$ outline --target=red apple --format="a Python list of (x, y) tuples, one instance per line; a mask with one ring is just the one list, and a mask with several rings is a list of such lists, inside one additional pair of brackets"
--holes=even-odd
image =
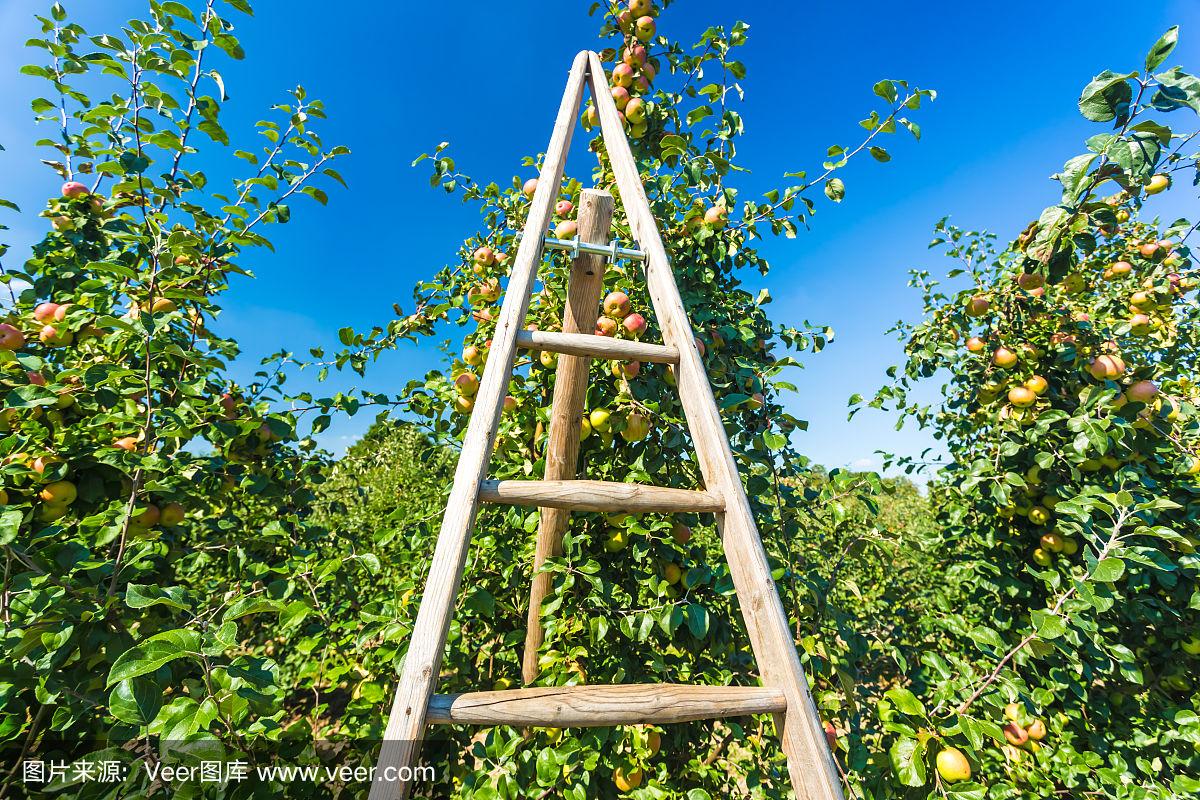
[(631, 68), (631, 71), (639, 67), (645, 62), (647, 55), (646, 49), (642, 44), (637, 44), (626, 47), (623, 52), (622, 59), (623, 64)]
[(460, 395), (468, 397), (474, 396), (477, 392), (479, 387), (479, 378), (474, 374), (469, 372), (465, 372), (458, 375), (455, 379), (455, 387)]
[(728, 209), (723, 206), (716, 205), (708, 208), (705, 212), (704, 222), (714, 229), (721, 229), (727, 224)]
[(69, 345), (73, 342), (73, 335), (69, 330), (63, 329), (61, 330), (50, 325), (46, 325), (39, 331), (39, 340), (44, 344), (50, 347), (57, 347)]
[(630, 92), (625, 88), (620, 86), (612, 87), (611, 94), (618, 111), (623, 111), (630, 100)]
[(1147, 380), (1141, 380), (1130, 385), (1125, 391), (1125, 397), (1132, 402), (1140, 402), (1146, 404), (1150, 402), (1158, 395), (1159, 391), (1157, 386), (1153, 381)]
[(827, 744), (830, 750), (834, 750), (837, 748), (838, 734), (834, 725), (830, 721), (825, 721), (823, 725), (825, 735)]
[(1002, 731), (1006, 740), (1013, 746), (1022, 746), (1029, 738), (1025, 729), (1012, 721), (1003, 726)]
[(36, 306), (33, 312), (33, 316), (36, 321), (43, 322), (48, 322), (52, 320), (60, 305), (49, 301)]
[(656, 24), (654, 18), (649, 16), (644, 16), (637, 19), (634, 23), (634, 32), (637, 39), (643, 42), (648, 42), (654, 37), (656, 30)]
[(87, 187), (83, 184), (75, 181), (68, 181), (62, 185), (61, 190), (62, 197), (74, 198), (82, 196), (88, 193)]
[(572, 213), (574, 206), (572, 202), (568, 200), (560, 200), (556, 205), (555, 210), (556, 214), (561, 217), (565, 217)]
[(485, 267), (489, 266), (495, 262), (495, 254), (491, 247), (484, 246), (475, 250), (473, 254), (473, 261), (476, 266), (481, 267)]
[(629, 0), (628, 5), (628, 10), (634, 18), (653, 14), (654, 10), (651, 0)]
[(626, 63), (621, 63), (614, 67), (612, 73), (612, 82), (615, 87), (620, 87), (627, 88), (633, 84), (634, 72), (633, 67)]
[(621, 362), (613, 362), (612, 368), (613, 374), (617, 377), (623, 377), (629, 379), (635, 378), (640, 372), (640, 362), (636, 361), (623, 363)]
[(640, 314), (635, 312), (625, 317), (622, 324), (625, 329), (636, 338), (640, 338), (644, 334), (648, 327), (645, 318)]
[(622, 291), (613, 291), (606, 296), (603, 302), (603, 307), (605, 315), (614, 319), (622, 319), (629, 315), (630, 311), (630, 299), (626, 293)]
[(967, 303), (966, 310), (967, 315), (971, 317), (980, 317), (987, 313), (990, 307), (990, 301), (985, 297), (977, 295), (970, 298)]
[(618, 323), (612, 318), (606, 316), (602, 316), (597, 319), (595, 327), (595, 335), (604, 336), (614, 336), (618, 328)]
[(1023, 289), (1030, 291), (1043, 287), (1045, 282), (1043, 275), (1032, 273), (1022, 273), (1017, 278), (1018, 285)]
[(0, 349), (12, 351), (19, 349), (25, 345), (26, 341), (24, 335), (20, 329), (8, 323), (0, 323)]
[(578, 232), (578, 224), (573, 220), (563, 220), (555, 228), (555, 234), (556, 238), (564, 240), (570, 240), (575, 238)]
[(532, 198), (538, 186), (538, 178), (530, 178), (523, 184), (522, 193), (527, 197)]
[(1095, 380), (1116, 379), (1125, 373), (1126, 365), (1120, 357), (1112, 355), (1102, 355), (1090, 362), (1088, 370)]
[(515, 411), (517, 407), (517, 399), (511, 395), (507, 395), (503, 402), (503, 413), (511, 413)]
[(489, 302), (494, 302), (500, 298), (501, 290), (499, 280), (495, 278), (491, 278), (483, 283), (480, 289), (482, 298)]
[(640, 123), (646, 119), (646, 104), (640, 98), (632, 98), (626, 106), (625, 113), (627, 119), (632, 124)]
[(30, 384), (41, 386), (45, 386), (47, 382), (44, 376), (35, 371), (26, 371), (26, 377)]

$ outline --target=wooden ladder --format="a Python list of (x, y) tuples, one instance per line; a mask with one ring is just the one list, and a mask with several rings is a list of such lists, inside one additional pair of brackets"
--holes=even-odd
[[(667, 723), (773, 713), (797, 797), (809, 800), (842, 800), (841, 785), (741, 481), (703, 363), (598, 55), (584, 50), (574, 60), (516, 256), (465, 438), (375, 771), (369, 800), (405, 800), (412, 790), (412, 777), (427, 724), (458, 724), (566, 727)], [(541, 687), (451, 695), (433, 695), (479, 502), (521, 505), (542, 508), (523, 667), (527, 684), (537, 676), (537, 650), (542, 641), (540, 603), (550, 589), (550, 575), (537, 568), (559, 552), (569, 512), (713, 512), (760, 674), (762, 687), (647, 685)], [(641, 248), (649, 294), (665, 344), (642, 344), (593, 335), (602, 284), (604, 256), (579, 251), (579, 243), (603, 243), (610, 225), (613, 199), (605, 192), (583, 192), (563, 332), (530, 332), (523, 328), (574, 128), (586, 83), (598, 109), (601, 131), (634, 239)], [(700, 491), (574, 479), (589, 357), (646, 361), (671, 364), (706, 488)], [(560, 352), (546, 457), (546, 481), (490, 481), (487, 470), (518, 348)]]

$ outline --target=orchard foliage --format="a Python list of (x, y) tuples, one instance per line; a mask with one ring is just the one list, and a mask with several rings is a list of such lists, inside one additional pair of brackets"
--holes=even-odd
[[(243, 57), (232, 19), (250, 11), (244, 0), (201, 4), (158, 3), (118, 32), (91, 36), (56, 3), (42, 20), (39, 61), (22, 71), (46, 82), (31, 108), (48, 130), (43, 141), (56, 191), (41, 214), (46, 232), (20, 270), (6, 263), (1, 367), (0, 544), (3, 548), (3, 666), (0, 672), (0, 734), (6, 756), (5, 791), (38, 791), (37, 785), (20, 788), (19, 754), (34, 752), (47, 761), (155, 761), (153, 745), (189, 742), (210, 757), (266, 758), (299, 734), (309, 743), (313, 733), (282, 683), (286, 672), (272, 657), (272, 637), (289, 635), (326, 611), (317, 597), (327, 585), (365, 579), (374, 563), (333, 552), (329, 534), (307, 522), (323, 462), (304, 453), (313, 442), (298, 442), (294, 415), (279, 409), (281, 377), (265, 370), (248, 386), (235, 386), (224, 372), (238, 345), (210, 330), (232, 276), (250, 274), (246, 262), (264, 245), (266, 226), (289, 221), (291, 201), (305, 195), (325, 203), (320, 183), (341, 180), (329, 163), (348, 151), (323, 144), (318, 132), (323, 106), (298, 87), (257, 126), (259, 141), (234, 152), (244, 175), (225, 186), (210, 181), (199, 149), (230, 143), (220, 117), (225, 94), (219, 63)], [(142, 797), (155, 790), (144, 772), (129, 769), (120, 796)], [(72, 771), (48, 788), (70, 794), (94, 792)]]
[[(1078, 105), (1084, 118), (1111, 126), (1087, 140), (1086, 152), (1069, 160), (1057, 176), (1063, 195), (1002, 252), (991, 235), (963, 231), (942, 221), (933, 245), (961, 263), (950, 275), (961, 291), (944, 289), (924, 271), (913, 279), (924, 294), (926, 319), (914, 327), (899, 327), (909, 360), (872, 403), (891, 404), (942, 440), (949, 456), (930, 491), (945, 536), (961, 550), (952, 570), (951, 607), (926, 621), (932, 645), (909, 670), (910, 685), (888, 693), (878, 719), (895, 779), (922, 795), (935, 785), (953, 796), (1167, 798), (1194, 796), (1200, 788), (1200, 730), (1195, 679), (1200, 663), (1200, 521), (1196, 269), (1190, 242), (1196, 227), (1185, 219), (1165, 224), (1154, 217), (1156, 194), (1196, 185), (1195, 119), (1200, 109), (1199, 80), (1178, 67), (1158, 72), (1175, 45), (1173, 28), (1152, 48), (1142, 71), (1101, 73), (1084, 90)], [(937, 375), (946, 377), (941, 402), (931, 407), (909, 399), (913, 384)], [(882, 784), (865, 781), (870, 796), (887, 796)]]

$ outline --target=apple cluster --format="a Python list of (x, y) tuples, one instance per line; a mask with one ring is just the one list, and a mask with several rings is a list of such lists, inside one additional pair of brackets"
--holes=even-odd
[[(1176, 381), (1167, 392), (1161, 382), (1162, 365), (1143, 357), (1141, 341), (1150, 335), (1168, 343), (1175, 335), (1172, 305), (1197, 284), (1183, 273), (1189, 263), (1172, 240), (1160, 238), (1151, 226), (1128, 225), (1129, 211), (1119, 207), (1115, 215), (1119, 226), (1099, 232), (1113, 242), (1083, 267), (1050, 284), (1042, 275), (1022, 272), (1013, 277), (1011, 287), (968, 295), (962, 312), (966, 319), (985, 326), (965, 339), (965, 351), (979, 359), (974, 368), (973, 418), (1002, 430), (1007, 426), (1027, 427), (1036, 424), (1044, 413), (1076, 410), (1098, 389), (1108, 397), (1101, 413), (1126, 420), (1144, 436), (1173, 438), (1188, 418), (1197, 392), (1188, 380)], [(1053, 530), (1055, 506), (1073, 494), (1074, 479), (1044, 463), (1029, 466), (1023, 477), (1024, 489), (1013, 492), (1012, 501), (997, 507), (1001, 518), (1027, 520), (1039, 541), (1029, 557), (1036, 566), (1049, 567), (1058, 555), (1071, 556), (1079, 552), (1078, 542)], [(1083, 474), (1118, 470), (1136, 455), (1113, 452), (1079, 458), (1073, 469)], [(1162, 467), (1200, 475), (1200, 458), (1188, 456), (1178, 465), (1145, 464), (1154, 471)]]
[[(614, 64), (608, 74), (609, 88), (623, 125), (632, 138), (640, 139), (646, 136), (652, 124), (656, 110), (655, 104), (648, 99), (654, 79), (661, 69), (660, 61), (649, 54), (648, 48), (655, 40), (657, 33), (656, 17), (658, 12), (650, 0), (628, 0), (614, 16), (614, 21), (625, 40), (619, 51), (612, 51)], [(585, 128), (589, 130), (599, 125), (599, 114), (595, 106), (590, 103), (582, 118)]]
[[(147, 390), (142, 368), (137, 364), (118, 392), (101, 381), (114, 365), (112, 336), (130, 335), (130, 322), (141, 319), (170, 336), (176, 347), (207, 333), (199, 309), (180, 310), (175, 301), (127, 281), (128, 303), (121, 322), (116, 321), (118, 296), (94, 292), (83, 282), (73, 290), (72, 267), (68, 262), (48, 285), (59, 296), (37, 302), (26, 299), (38, 290), (29, 288), (0, 324), (0, 387), (7, 399), (0, 411), (0, 428), (15, 448), (3, 456), (0, 504), (24, 508), (31, 518), (42, 523), (58, 522), (74, 511), (81, 519), (105, 508), (110, 498), (136, 494), (128, 469), (121, 468), (120, 453), (141, 457), (159, 449), (141, 429), (150, 407), (168, 404), (162, 389)], [(46, 213), (55, 232), (50, 240), (70, 238), (66, 252), (103, 248), (115, 209), (128, 204), (127, 198), (108, 201), (77, 181), (67, 181)], [(210, 386), (215, 425), (230, 423), (225, 437), (214, 426), (209, 442), (220, 447), (228, 461), (248, 461), (262, 457), (281, 436), (237, 397)], [(125, 529), (128, 536), (154, 539), (156, 526), (175, 527), (183, 522), (187, 509), (177, 498), (149, 498), (143, 490), (137, 491)], [(173, 258), (173, 268), (183, 273), (203, 262), (205, 271), (217, 265), (216, 261), (182, 253)], [(199, 280), (193, 274), (183, 282)]]

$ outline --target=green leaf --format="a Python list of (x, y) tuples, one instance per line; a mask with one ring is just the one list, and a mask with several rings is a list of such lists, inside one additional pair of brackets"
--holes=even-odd
[(830, 178), (826, 183), (824, 189), (826, 196), (831, 200), (835, 202), (841, 202), (845, 195), (845, 189), (843, 181), (838, 178)]
[(1179, 108), (1188, 107), (1200, 114), (1200, 79), (1193, 75), (1184, 72), (1178, 67), (1155, 76), (1160, 85), (1150, 102), (1157, 110), (1170, 112)]
[(1160, 66), (1175, 48), (1178, 40), (1178, 26), (1171, 26), (1151, 48), (1146, 58), (1145, 65), (1147, 71), (1152, 71)]
[(140, 676), (154, 671), (166, 664), (200, 650), (199, 634), (193, 631), (181, 629), (174, 629), (157, 633), (121, 654), (110, 669), (106, 686), (111, 686), (120, 681)]
[(923, 705), (917, 697), (908, 689), (901, 687), (897, 687), (887, 691), (885, 695), (900, 712), (912, 716), (925, 716), (925, 711)]
[(1058, 615), (1039, 609), (1032, 612), (1031, 616), (1037, 635), (1043, 640), (1053, 640), (1065, 634), (1067, 627), (1065, 621)]
[(17, 539), (19, 532), (20, 525), (23, 520), (24, 515), (21, 509), (17, 508), (5, 508), (0, 514), (0, 545), (8, 545)]
[(163, 605), (185, 611), (190, 611), (190, 606), (187, 601), (183, 587), (177, 586), (162, 588), (156, 586), (129, 584), (126, 589), (125, 600), (126, 605), (134, 609), (139, 609), (157, 605)]
[(767, 431), (763, 433), (763, 442), (767, 449), (773, 451), (782, 450), (788, 444), (788, 439), (785, 435)]
[(1124, 574), (1125, 568), (1123, 560), (1119, 558), (1109, 557), (1098, 562), (1092, 574), (1092, 578), (1098, 582), (1111, 583), (1119, 579)]
[(1062, 171), (1054, 177), (1063, 185), (1062, 198), (1064, 203), (1070, 204), (1076, 201), (1081, 191), (1090, 179), (1089, 171), (1093, 163), (1099, 156), (1093, 153), (1077, 156), (1066, 162)]
[(244, 59), (245, 53), (237, 38), (230, 34), (224, 32), (213, 37), (213, 43), (233, 59), (238, 60)]
[(109, 696), (109, 711), (117, 720), (140, 727), (147, 725), (156, 717), (162, 705), (164, 695), (162, 688), (152, 681), (144, 678), (132, 678), (119, 681), (112, 689)]
[(223, 621), (233, 621), (251, 615), (261, 613), (274, 613), (280, 610), (279, 604), (275, 601), (259, 597), (243, 597), (230, 606), (223, 616)]
[(1106, 70), (1095, 77), (1084, 89), (1078, 102), (1080, 112), (1086, 119), (1096, 122), (1106, 122), (1116, 119), (1122, 122), (1128, 115), (1133, 92), (1128, 80), (1136, 76), (1137, 72), (1119, 74)]
[(708, 631), (710, 622), (709, 614), (706, 608), (698, 604), (692, 603), (687, 606), (686, 615), (686, 619), (689, 630), (695, 638), (700, 639), (704, 638)]
[(925, 744), (915, 738), (903, 737), (894, 742), (889, 751), (889, 755), (893, 770), (897, 778), (903, 785), (913, 787), (924, 786), (927, 779), (927, 770), (925, 761), (926, 749)]

